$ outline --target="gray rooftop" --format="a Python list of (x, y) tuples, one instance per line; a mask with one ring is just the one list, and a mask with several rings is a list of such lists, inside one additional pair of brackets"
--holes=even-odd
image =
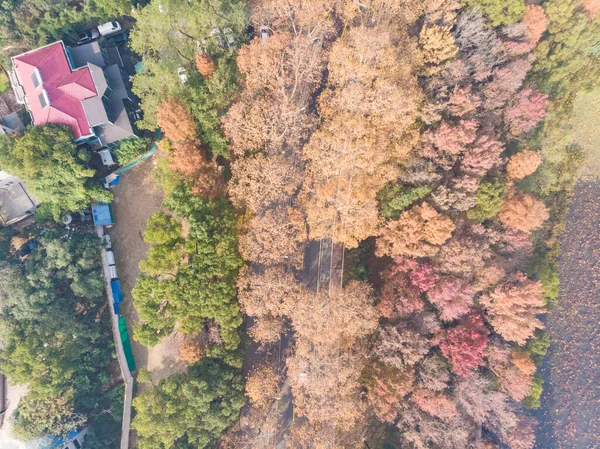
[(123, 100), (129, 98), (119, 67), (116, 65), (112, 65), (103, 70), (113, 91), (106, 105), (108, 110), (108, 114), (112, 121), (112, 125), (110, 124), (105, 125), (99, 133), (99, 137), (102, 144), (105, 145), (124, 139), (135, 136)]
[(24, 186), (18, 178), (11, 176), (4, 172), (0, 172), (0, 226), (7, 225), (18, 221), (28, 216), (34, 212), (38, 203), (28, 194)]
[(79, 68), (87, 65), (88, 62), (101, 67), (105, 67), (106, 63), (102, 55), (101, 49), (97, 41), (90, 43), (68, 48), (72, 57), (75, 68)]

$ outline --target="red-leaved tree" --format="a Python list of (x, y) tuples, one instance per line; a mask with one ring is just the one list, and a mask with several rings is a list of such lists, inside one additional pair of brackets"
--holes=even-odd
[(501, 162), (500, 155), (504, 150), (504, 146), (497, 140), (491, 136), (485, 135), (480, 137), (479, 137), (473, 147), (466, 152), (461, 162), (461, 169), (468, 172), (478, 175), (483, 175), (493, 167)]
[(382, 274), (383, 282), (383, 287), (381, 293), (381, 299), (377, 306), (379, 313), (384, 317), (390, 319), (395, 319), (423, 309), (424, 304), (421, 298), (419, 289), (411, 284), (406, 274), (400, 271), (388, 270)]
[(407, 273), (412, 285), (419, 289), (420, 292), (426, 292), (433, 286), (438, 279), (438, 276), (433, 266), (429, 263), (420, 263), (413, 259), (400, 256), (394, 259), (394, 265), (390, 268), (390, 273), (392, 276), (400, 272)]
[(438, 308), (440, 319), (444, 321), (450, 321), (466, 314), (469, 310), (473, 303), (474, 292), (468, 281), (454, 277), (443, 277), (428, 293), (428, 297), (431, 303)]
[(547, 108), (549, 102), (547, 94), (527, 88), (518, 93), (515, 101), (511, 107), (505, 112), (505, 120), (509, 131), (512, 136), (518, 137), (530, 131), (546, 116)]
[(483, 360), (485, 356), (489, 333), (479, 313), (475, 311), (473, 311), (456, 326), (447, 331), (440, 346), (442, 353), (452, 364), (452, 371), (458, 375), (462, 376), (466, 376), (479, 366), (483, 365)]

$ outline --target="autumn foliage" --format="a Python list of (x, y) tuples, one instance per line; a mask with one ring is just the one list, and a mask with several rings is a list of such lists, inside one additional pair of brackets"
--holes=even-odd
[(389, 222), (381, 229), (377, 244), (377, 251), (379, 255), (401, 256), (405, 255), (414, 257), (433, 256), (439, 251), (439, 246), (449, 239), (455, 227), (451, 219), (439, 213), (426, 202), (421, 205), (416, 206), (402, 214), (399, 220)]
[(486, 353), (489, 332), (485, 326), (480, 315), (475, 312), (472, 312), (456, 326), (451, 328), (446, 332), (440, 345), (441, 352), (452, 364), (452, 371), (458, 375), (465, 376), (469, 374), (475, 369), (484, 364), (483, 359)]
[(216, 69), (216, 65), (210, 56), (206, 53), (198, 53), (196, 56), (196, 66), (198, 71), (202, 76), (206, 77), (210, 77), (214, 73)]
[(525, 344), (527, 339), (532, 336), (536, 329), (541, 329), (543, 325), (537, 316), (545, 311), (541, 282), (528, 280), (523, 273), (517, 273), (512, 280), (498, 286), (490, 293), (482, 297), (481, 301), (487, 308), (491, 323), (495, 330), (507, 340), (516, 342), (520, 344)]
[(264, 408), (271, 404), (279, 397), (280, 393), (279, 385), (281, 380), (280, 376), (272, 366), (264, 365), (252, 370), (248, 376), (246, 382), (246, 393), (252, 404), (260, 408)]
[(547, 95), (528, 88), (520, 92), (513, 104), (505, 113), (505, 118), (510, 133), (516, 137), (520, 136), (530, 131), (545, 117), (548, 104), (548, 99)]
[[(530, 446), (531, 428), (517, 404), (531, 393), (535, 366), (521, 346), (542, 326), (538, 315), (544, 312), (542, 284), (519, 273), (533, 251), (532, 231), (546, 232), (549, 215), (544, 195), (524, 193), (520, 182), (540, 169), (542, 152), (528, 150), (549, 107), (548, 87), (531, 81), (530, 73), (536, 62), (536, 42), (545, 42), (551, 14), (542, 7), (512, 0), (506, 10), (496, 2), (469, 1), (470, 9), (453, 0), (342, 2), (258, 0), (251, 6), (254, 29), (268, 23), (269, 34), (240, 47), (236, 62), (242, 75), (240, 93), (221, 120), (231, 149), (231, 178), (226, 189), (240, 214), (239, 251), (249, 265), (239, 271), (238, 294), (244, 312), (250, 316), (248, 334), (267, 347), (291, 330), (294, 334), (293, 346), (284, 357), (298, 421), (291, 430), (300, 447), (361, 447), (368, 411), (400, 430), (398, 446), (453, 449), (494, 447), (494, 440), (518, 449)], [(317, 292), (300, 286), (302, 257), (309, 241), (325, 242), (344, 244), (356, 265), (346, 270), (343, 289), (321, 286)], [(329, 259), (318, 260), (325, 284)], [(252, 389), (260, 384), (252, 373)]]
[(539, 152), (528, 150), (524, 150), (512, 156), (507, 165), (507, 173), (510, 179), (517, 181), (521, 180), (535, 172), (541, 163), (541, 156)]
[(179, 358), (188, 364), (193, 364), (199, 361), (203, 357), (204, 353), (204, 349), (202, 345), (197, 337), (190, 337), (185, 340), (179, 349)]
[[(526, 12), (522, 22), (527, 26), (527, 35), (531, 43), (536, 43), (541, 37), (546, 30), (548, 25), (548, 19), (543, 7), (538, 5), (527, 5)], [(590, 3), (590, 0), (584, 0), (584, 6), (586, 2)]]
[(440, 319), (444, 321), (450, 321), (460, 317), (466, 314), (473, 304), (474, 292), (469, 282), (463, 279), (448, 277), (444, 277), (428, 293), (428, 298), (439, 310)]
[(175, 144), (183, 141), (196, 139), (196, 125), (191, 115), (190, 111), (181, 101), (174, 97), (170, 97), (158, 106), (156, 111), (158, 124), (164, 134), (171, 142)]
[(498, 215), (501, 222), (511, 228), (528, 233), (542, 226), (549, 216), (548, 210), (542, 201), (528, 194), (517, 194), (506, 200), (502, 206)]
[(600, 1), (596, 0), (583, 0), (583, 7), (586, 13), (589, 17), (591, 20), (595, 19), (598, 14), (600, 10)]
[(157, 107), (157, 117), (158, 123), (169, 143), (160, 147), (169, 149), (169, 166), (174, 170), (193, 180), (192, 191), (194, 195), (212, 199), (222, 196), (224, 192), (224, 183), (214, 161), (210, 160), (197, 137), (196, 126), (189, 109), (178, 99), (171, 97)]

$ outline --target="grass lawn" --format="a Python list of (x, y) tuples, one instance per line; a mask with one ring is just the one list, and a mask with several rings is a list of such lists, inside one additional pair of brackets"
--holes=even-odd
[(581, 175), (591, 175), (600, 176), (600, 126), (598, 126), (598, 119), (600, 116), (600, 86), (591, 91), (580, 93), (575, 101), (572, 119), (573, 133), (573, 137), (582, 147), (588, 156), (588, 159)]
[(3, 93), (9, 90), (9, 85), (8, 80), (6, 76), (3, 72), (0, 72), (0, 93)]

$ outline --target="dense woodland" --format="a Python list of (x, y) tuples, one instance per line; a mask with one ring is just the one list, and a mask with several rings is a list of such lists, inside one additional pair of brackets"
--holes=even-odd
[[(49, 436), (60, 436), (79, 426), (87, 425), (90, 433), (86, 441), (90, 448), (96, 449), (113, 447), (118, 444), (121, 424), (123, 388), (119, 377), (113, 379), (111, 372), (118, 373), (104, 288), (100, 257), (101, 240), (89, 230), (69, 231), (65, 229), (47, 229), (43, 232), (38, 228), (16, 236), (4, 232), (1, 239), (4, 244), (0, 256), (0, 352), (2, 360), (2, 371), (14, 384), (27, 384), (27, 393), (21, 400), (13, 419), (13, 430), (16, 436), (27, 441)], [(16, 243), (34, 242), (35, 246), (26, 257), (14, 249)]]
[(23, 133), (0, 136), (0, 167), (27, 183), (28, 188), (41, 204), (35, 215), (41, 219), (53, 219), (58, 222), (68, 213), (85, 209), (93, 200), (108, 201), (112, 200), (112, 194), (104, 189), (100, 183), (91, 180), (95, 171), (89, 168), (90, 154), (85, 149), (74, 145), (72, 132), (68, 127), (55, 125), (29, 126)]
[[(570, 137), (569, 115), (575, 93), (592, 86), (599, 73), (600, 2), (593, 0), (327, 0), (278, 0), (222, 1), (154, 0), (132, 13), (136, 22), (130, 36), (130, 48), (143, 58), (145, 71), (132, 78), (145, 115), (140, 127), (163, 130), (155, 177), (166, 193), (162, 209), (150, 219), (144, 238), (151, 246), (132, 296), (141, 319), (133, 338), (150, 347), (176, 329), (188, 335), (180, 357), (189, 364), (188, 372), (165, 379), (136, 398), (134, 423), (139, 448), (253, 448), (252, 434), (235, 427), (244, 402), (243, 353), (248, 341), (241, 316), (253, 317), (247, 335), (268, 347), (289, 332), (293, 347), (283, 358), (292, 389), (295, 419), (285, 431), (291, 446), (298, 448), (362, 448), (366, 439), (371, 447), (433, 448), (532, 449), (536, 423), (528, 409), (538, 408), (543, 385), (536, 372), (549, 344), (542, 319), (558, 296), (557, 258), (565, 211), (583, 156)], [(303, 251), (309, 241), (325, 238), (346, 244), (345, 288), (314, 292), (302, 289)], [(26, 46), (72, 30), (57, 25), (67, 12), (43, 14), (25, 2), (3, 16), (3, 38)], [(253, 367), (244, 387), (252, 410), (267, 410), (276, 402), (283, 379), (280, 370), (265, 364)], [(118, 2), (90, 2), (72, 11), (82, 23), (107, 11), (123, 15)], [(42, 32), (10, 28), (29, 13), (54, 29)], [(0, 145), (0, 162), (12, 160), (26, 141)], [(79, 413), (89, 413), (75, 391), (66, 403)], [(189, 82), (180, 82), (178, 67), (186, 68)], [(53, 431), (60, 419), (39, 430)], [(78, 188), (85, 174), (75, 170)], [(269, 37), (257, 35), (267, 25)], [(58, 200), (54, 217), (64, 209)]]

